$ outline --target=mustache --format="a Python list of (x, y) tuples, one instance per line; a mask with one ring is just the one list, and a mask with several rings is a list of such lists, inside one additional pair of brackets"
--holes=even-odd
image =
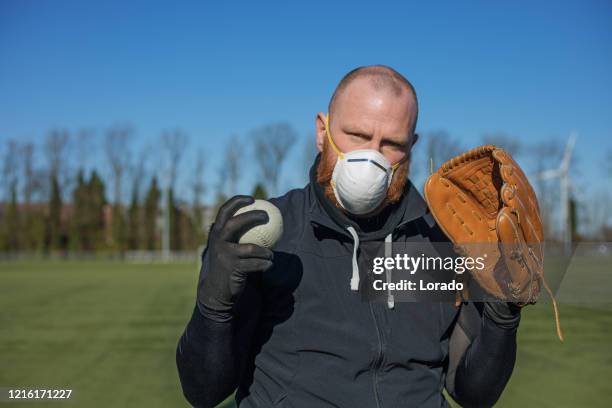
[[(323, 187), (325, 196), (338, 208), (344, 212), (348, 213), (339, 203), (335, 195), (330, 182), (332, 177), (337, 158), (336, 154), (330, 146), (329, 141), (325, 140), (320, 161), (317, 168), (317, 177), (316, 181)], [(393, 177), (385, 198), (381, 204), (371, 215), (378, 213), (388, 206), (396, 203), (400, 201), (408, 178), (410, 162), (410, 156), (393, 172)]]

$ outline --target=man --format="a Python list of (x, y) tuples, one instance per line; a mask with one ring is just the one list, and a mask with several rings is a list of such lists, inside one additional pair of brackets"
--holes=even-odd
[(317, 147), (320, 152), (310, 172), (310, 184), (271, 201), (283, 214), (285, 232), (273, 251), (253, 245), (236, 244), (243, 232), (268, 220), (265, 212), (253, 211), (232, 217), (236, 210), (252, 202), (251, 197), (234, 197), (221, 208), (211, 231), (208, 246), (203, 255), (196, 306), (177, 349), (177, 362), (184, 395), (196, 407), (213, 407), (237, 389), (236, 399), (240, 407), (445, 407), (444, 389), (463, 406), (491, 406), (496, 402), (511, 374), (515, 360), (519, 309), (504, 303), (476, 303), (395, 302), (390, 294), (386, 302), (366, 302), (356, 290), (364, 287), (373, 257), (385, 242), (430, 242), (448, 241), (428, 213), (426, 204), (407, 177), (417, 120), (418, 108), (416, 93), (409, 81), (392, 69), (381, 65), (354, 69), (341, 80), (329, 104), (328, 114), (320, 113), (316, 117)]

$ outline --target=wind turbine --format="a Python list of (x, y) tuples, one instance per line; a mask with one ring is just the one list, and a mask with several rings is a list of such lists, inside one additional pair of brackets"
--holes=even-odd
[(571, 132), (567, 143), (565, 147), (564, 154), (559, 168), (555, 169), (546, 170), (538, 174), (536, 178), (540, 180), (559, 178), (560, 186), (560, 206), (561, 240), (565, 246), (565, 250), (571, 249), (571, 233), (569, 207), (570, 205), (570, 194), (571, 182), (569, 176), (569, 168), (573, 151), (577, 137), (577, 132)]

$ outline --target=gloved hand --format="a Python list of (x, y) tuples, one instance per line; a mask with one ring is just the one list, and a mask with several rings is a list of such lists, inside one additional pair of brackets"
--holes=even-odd
[(491, 145), (486, 145), (471, 150), (448, 161), (427, 179), (424, 190), (425, 197), (432, 214), (443, 231), (462, 252), (462, 256), (477, 257), (488, 254), (482, 269), (472, 268), (471, 275), (481, 288), (497, 299), (522, 305), (535, 303), (538, 297), (543, 279), (543, 228), (536, 194), (520, 166), (503, 150)]
[(485, 302), (483, 311), (484, 315), (495, 323), (499, 327), (509, 329), (513, 329), (517, 328), (520, 320), (521, 312), (521, 307), (520, 307), (513, 303), (497, 301)]
[(199, 277), (197, 303), (202, 314), (216, 321), (226, 321), (230, 319), (233, 306), (245, 287), (248, 273), (266, 271), (273, 265), (273, 252), (269, 249), (253, 244), (238, 244), (237, 242), (244, 233), (255, 226), (268, 222), (268, 216), (265, 211), (257, 210), (245, 212), (234, 217), (235, 212), (239, 209), (253, 203), (254, 199), (248, 196), (235, 196), (224, 204), (220, 209), (209, 235), (208, 245), (204, 253), (202, 266)]

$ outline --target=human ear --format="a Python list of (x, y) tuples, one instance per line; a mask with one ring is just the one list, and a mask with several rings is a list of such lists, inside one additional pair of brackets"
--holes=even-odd
[(326, 116), (323, 112), (319, 112), (316, 117), (316, 124), (315, 122), (316, 130), (316, 146), (319, 152), (322, 152), (324, 145), (326, 137), (326, 126), (325, 124), (326, 120)]

